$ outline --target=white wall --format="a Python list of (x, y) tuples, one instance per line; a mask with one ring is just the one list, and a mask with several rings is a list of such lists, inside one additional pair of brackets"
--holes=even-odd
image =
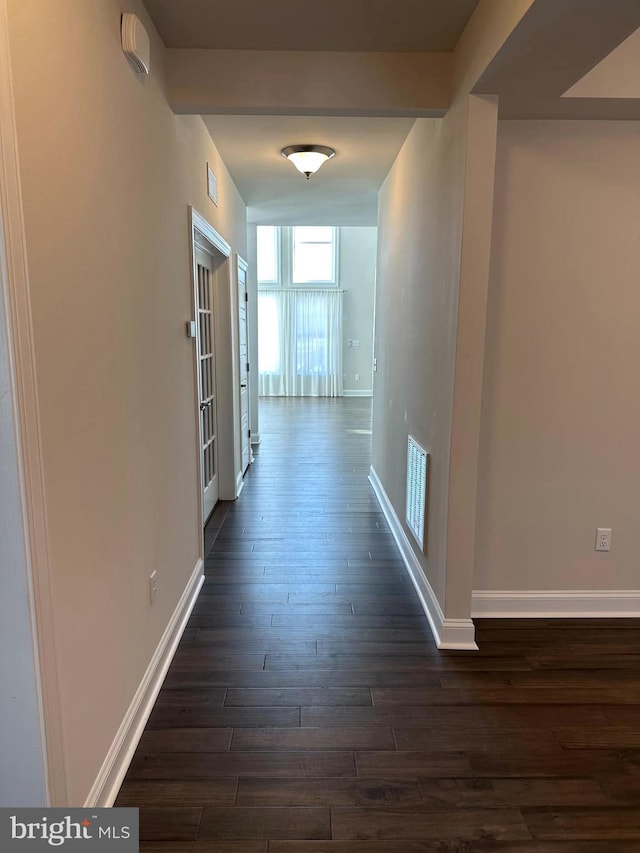
[(372, 465), (393, 512), (404, 528), (407, 433), (412, 434), (432, 455), (430, 486), (427, 554), (421, 554), (409, 539), (415, 558), (431, 588), (432, 615), (450, 620), (450, 643), (472, 644), (473, 627), (470, 620), (473, 582), (475, 516), (485, 305), (488, 283), (497, 106), (494, 99), (469, 96), (482, 73), (531, 5), (533, 0), (510, 0), (504, 3), (481, 0), (454, 51), (454, 91), (451, 105), (444, 119), (417, 119), (380, 192), (375, 342), (374, 353), (378, 361), (373, 404)]
[[(505, 121), (499, 123), (494, 231), (487, 328), (477, 509), (475, 588), (479, 590), (638, 590), (640, 478), (640, 122)], [(610, 554), (594, 553), (596, 527), (613, 527), (613, 544)]]
[[(359, 115), (364, 109), (368, 115), (441, 115), (448, 106), (452, 68), (451, 55), (445, 52), (369, 52), (305, 50), (301, 51), (271, 50), (232, 50), (174, 49), (167, 52), (168, 91), (170, 103), (177, 113), (243, 115)], [(306, 24), (292, 18), (292, 28)], [(506, 0), (513, 5), (517, 0)]]
[[(339, 284), (346, 292), (343, 297), (343, 369), (345, 394), (372, 394), (373, 327), (377, 234), (377, 227), (340, 227), (339, 232)], [(359, 341), (359, 347), (349, 347), (346, 342), (350, 339)]]
[(380, 193), (375, 345), (377, 368), (374, 392), (372, 464), (400, 520), (405, 517), (407, 434), (412, 434), (432, 455), (427, 555), (418, 555), (424, 571), (440, 602), (445, 603), (447, 510), (451, 417), (455, 352), (462, 202), (463, 198), (464, 130), (447, 119), (417, 119)]
[[(242, 256), (246, 254), (246, 210), (200, 117), (174, 117), (164, 94), (164, 49), (139, 0), (9, 0), (8, 6), (38, 382), (58, 670), (69, 804), (83, 804), (163, 633), (200, 556), (202, 531), (198, 529), (198, 469), (193, 344), (185, 335), (185, 321), (192, 316), (189, 247), (188, 204), (195, 207)], [(151, 77), (136, 76), (120, 49), (120, 17), (125, 9), (140, 14), (152, 38)], [(210, 161), (218, 177), (220, 205), (216, 208), (206, 196), (206, 161)], [(150, 607), (148, 576), (157, 570), (158, 600)]]
[(37, 681), (36, 651), (32, 635), (29, 578), (23, 528), (19, 468), (15, 431), (14, 406), (6, 330), (4, 299), (4, 255), (0, 233), (0, 376), (0, 588), (2, 592), (0, 596), (0, 807), (17, 806), (38, 806), (46, 804), (46, 787)]

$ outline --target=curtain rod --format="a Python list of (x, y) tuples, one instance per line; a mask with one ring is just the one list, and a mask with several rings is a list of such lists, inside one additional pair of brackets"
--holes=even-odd
[(343, 293), (349, 292), (346, 289), (332, 288), (299, 287), (278, 288), (278, 287), (263, 287), (258, 286), (258, 293), (263, 292), (320, 292)]

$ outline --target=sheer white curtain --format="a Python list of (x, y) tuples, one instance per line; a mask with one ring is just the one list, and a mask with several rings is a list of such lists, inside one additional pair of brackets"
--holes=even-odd
[(285, 289), (261, 290), (258, 295), (259, 339), (259, 392), (261, 396), (343, 396), (342, 352), (342, 292), (337, 290)]

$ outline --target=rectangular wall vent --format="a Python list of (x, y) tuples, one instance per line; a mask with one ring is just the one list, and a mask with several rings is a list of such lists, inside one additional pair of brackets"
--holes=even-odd
[(427, 496), (429, 467), (429, 455), (416, 441), (410, 434), (408, 440), (407, 466), (406, 507), (406, 522), (422, 551), (426, 553)]
[(218, 184), (216, 176), (209, 164), (207, 164), (207, 186), (208, 196), (215, 205), (218, 206)]

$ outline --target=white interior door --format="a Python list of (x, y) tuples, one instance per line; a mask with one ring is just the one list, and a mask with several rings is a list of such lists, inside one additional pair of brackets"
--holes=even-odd
[(241, 448), (242, 472), (245, 472), (250, 462), (251, 451), (250, 440), (249, 397), (248, 333), (247, 322), (247, 307), (248, 299), (246, 275), (246, 266), (238, 258), (238, 286), (239, 352), (240, 414)]
[(218, 481), (218, 461), (216, 392), (214, 321), (214, 278), (212, 256), (196, 247), (196, 291), (197, 331), (200, 427), (200, 438), (203, 496), (203, 518), (205, 523), (218, 499), (219, 490)]

